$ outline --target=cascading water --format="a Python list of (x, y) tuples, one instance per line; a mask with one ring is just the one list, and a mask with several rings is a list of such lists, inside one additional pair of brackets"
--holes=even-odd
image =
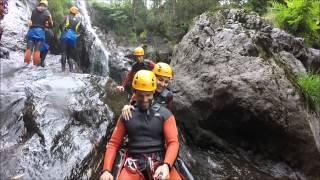
[(82, 23), (86, 30), (86, 36), (90, 36), (94, 39), (92, 39), (92, 43), (87, 45), (88, 56), (90, 61), (90, 71), (91, 73), (100, 75), (105, 76), (109, 74), (109, 64), (110, 54), (106, 49), (103, 44), (92, 25), (88, 11), (86, 5), (86, 1), (79, 1), (78, 5), (81, 11), (81, 14), (83, 18)]

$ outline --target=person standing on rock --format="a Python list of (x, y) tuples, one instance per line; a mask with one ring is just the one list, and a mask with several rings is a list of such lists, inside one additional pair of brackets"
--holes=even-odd
[(25, 63), (29, 64), (31, 60), (32, 53), (33, 51), (33, 64), (37, 66), (40, 65), (40, 50), (45, 40), (45, 29), (44, 31), (46, 21), (48, 21), (48, 26), (51, 27), (53, 26), (52, 16), (47, 7), (48, 5), (48, 1), (46, 0), (41, 0), (38, 6), (32, 11), (31, 20), (31, 25), (28, 32), (27, 37), (27, 48), (25, 52), (25, 57), (24, 59)]
[[(44, 27), (45, 33), (45, 41), (42, 43), (42, 47), (40, 49), (40, 57), (41, 61), (40, 64), (43, 68), (45, 65), (45, 59), (50, 47), (49, 43), (50, 44), (52, 44), (52, 41), (54, 37), (54, 34), (52, 30), (49, 25), (49, 23), (47, 20), (45, 23), (45, 29)], [(30, 27), (32, 26), (32, 22), (30, 19), (28, 22), (28, 26)]]
[(134, 76), (136, 72), (137, 72), (140, 70), (151, 70), (154, 68), (155, 64), (153, 61), (144, 59), (144, 49), (140, 47), (136, 47), (138, 48), (135, 48), (133, 53), (135, 61), (135, 62), (132, 66), (130, 71), (128, 73), (123, 81), (121, 86), (117, 86), (117, 90), (122, 93), (125, 89), (128, 93), (132, 94), (132, 88), (131, 84)]
[(76, 51), (77, 38), (79, 37), (78, 31), (82, 28), (80, 19), (75, 16), (79, 14), (79, 10), (76, 6), (72, 6), (69, 10), (69, 14), (65, 16), (63, 21), (60, 25), (59, 27), (62, 33), (61, 38), (60, 37), (62, 52), (61, 59), (62, 71), (64, 72), (65, 70), (66, 60), (68, 61), (69, 69), (70, 72), (74, 71), (73, 70), (73, 65), (71, 60), (70, 57), (72, 54), (76, 55), (75, 51)]
[(104, 158), (104, 164), (102, 174), (99, 180), (114, 180), (111, 172), (116, 155), (117, 152), (124, 139), (125, 135), (128, 135), (127, 154), (125, 161), (118, 174), (116, 179), (123, 180), (132, 179), (130, 180), (151, 179), (169, 179), (179, 180), (181, 177), (173, 166), (173, 164), (177, 156), (179, 148), (178, 135), (175, 119), (171, 112), (167, 109), (159, 104), (154, 102), (153, 95), (156, 89), (156, 78), (153, 72), (146, 70), (140, 70), (135, 75), (133, 79), (132, 86), (135, 92), (136, 100), (135, 108), (130, 121), (126, 121), (122, 118), (119, 119), (107, 146), (106, 152)]

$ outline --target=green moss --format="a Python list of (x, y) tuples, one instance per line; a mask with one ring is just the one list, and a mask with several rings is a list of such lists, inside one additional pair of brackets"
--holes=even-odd
[(316, 74), (306, 74), (298, 77), (298, 83), (301, 88), (316, 104), (320, 104), (320, 75)]

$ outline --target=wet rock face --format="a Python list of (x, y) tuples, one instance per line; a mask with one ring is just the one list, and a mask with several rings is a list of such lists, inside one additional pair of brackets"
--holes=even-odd
[[(102, 164), (106, 141), (115, 116), (111, 109), (120, 109), (124, 105), (119, 104), (121, 100), (114, 95), (115, 84), (107, 77), (103, 77), (86, 74), (66, 73), (61, 73), (60, 55), (47, 55), (45, 68), (23, 64), (25, 43), (24, 36), (28, 29), (26, 23), (30, 15), (30, 9), (39, 1), (31, 1), (9, 0), (9, 12), (2, 23), (6, 28), (1, 42), (0, 61), (0, 84), (0, 95), (1, 99), (0, 110), (0, 179), (98, 179)], [(80, 65), (74, 70), (78, 72), (82, 70), (88, 72), (95, 73), (94, 69), (90, 69), (90, 62), (88, 62), (88, 55), (85, 48), (87, 44), (83, 43), (88, 39), (80, 39), (82, 51)], [(116, 51), (110, 59), (113, 60), (110, 64), (121, 70), (127, 66), (120, 66), (118, 60), (123, 56)], [(103, 59), (96, 46), (90, 53), (96, 54)], [(109, 73), (115, 76), (120, 76), (121, 72)], [(107, 99), (110, 106), (103, 103)], [(94, 38), (88, 35), (83, 38)], [(92, 39), (89, 43), (93, 43)]]
[(319, 118), (313, 113), (309, 113), (305, 106), (305, 101), (296, 85), (295, 75), (305, 73), (306, 69), (314, 71), (320, 67), (311, 66), (320, 59), (313, 54), (318, 50), (307, 49), (301, 40), (272, 27), (255, 14), (247, 14), (240, 10), (225, 10), (213, 15), (202, 15), (196, 20), (194, 25), (177, 47), (171, 62), (175, 73), (172, 89), (175, 94), (174, 98), (176, 119), (184, 127), (195, 143), (203, 147), (217, 147), (231, 153), (236, 153), (230, 149), (238, 148), (251, 153), (253, 158), (258, 156), (262, 159), (287, 162), (292, 169), (299, 169), (309, 177), (320, 177), (318, 169), (320, 169), (319, 134)]
[(12, 52), (12, 59), (6, 59), (1, 62), (1, 107), (0, 115), (1, 119), (0, 136), (1, 134), (0, 147), (0, 167), (7, 167), (0, 169), (0, 176), (5, 179), (13, 177), (21, 177), (25, 179), (87, 179), (94, 176), (99, 172), (98, 167), (101, 163), (104, 144), (109, 126), (115, 116), (110, 109), (103, 103), (104, 89), (107, 79), (83, 74), (60, 73), (60, 69), (59, 56), (48, 56), (46, 69), (32, 66), (25, 66), (21, 63), (15, 63), (17, 59), (23, 58), (23, 53), (17, 52)]

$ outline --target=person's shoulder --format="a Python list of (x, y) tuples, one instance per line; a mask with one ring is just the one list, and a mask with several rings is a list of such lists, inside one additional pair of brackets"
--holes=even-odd
[(45, 8), (44, 12), (46, 15), (51, 16), (51, 14), (48, 8)]
[(131, 67), (134, 67), (139, 66), (140, 63), (138, 62), (134, 62)]
[(171, 111), (164, 106), (161, 105), (157, 103), (156, 103), (152, 106), (154, 107), (158, 107), (158, 111), (155, 112), (158, 113), (162, 116), (164, 120), (166, 120), (171, 116), (173, 115)]
[(155, 64), (155, 62), (149, 59), (144, 59), (144, 63), (153, 64)]
[(171, 90), (167, 88), (165, 88), (161, 94), (166, 97), (169, 96), (173, 96), (173, 94)]

